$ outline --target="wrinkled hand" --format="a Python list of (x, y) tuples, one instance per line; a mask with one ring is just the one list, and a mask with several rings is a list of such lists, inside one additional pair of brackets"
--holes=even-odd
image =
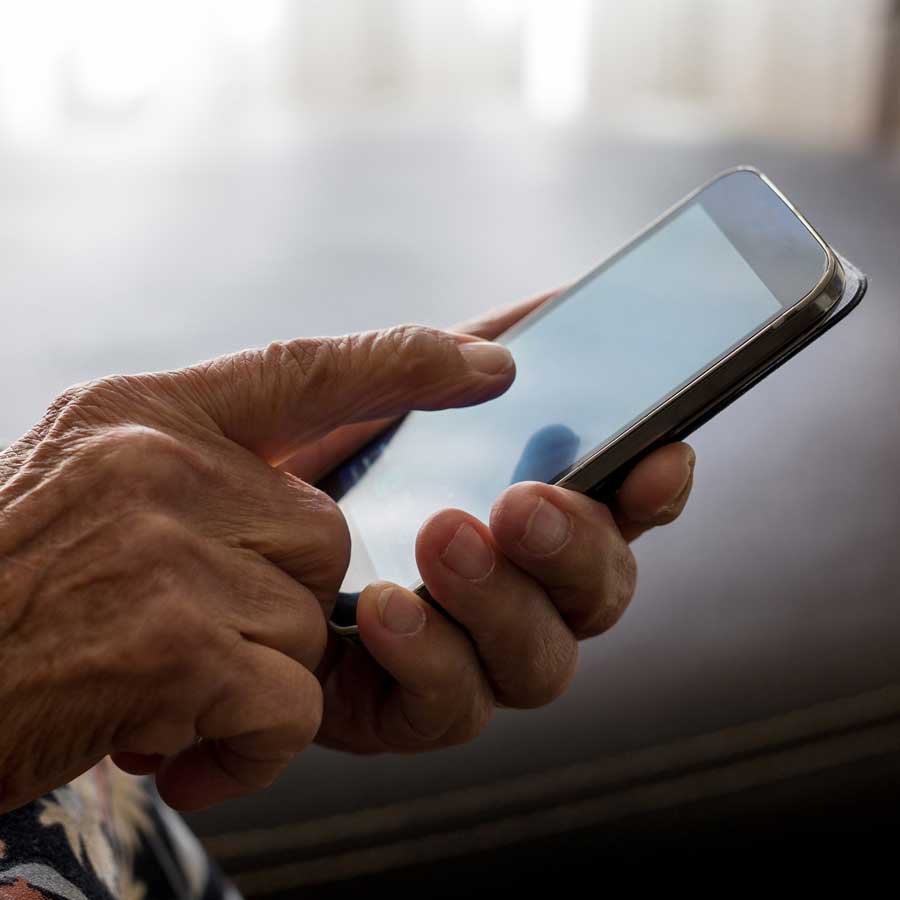
[(108, 753), (129, 772), (155, 772), (161, 796), (174, 807), (195, 808), (265, 786), (319, 732), (323, 691), (315, 674), (326, 646), (326, 619), (348, 562), (349, 540), (343, 517), (331, 499), (277, 465), (293, 458), (324, 461), (348, 434), (333, 430), (346, 423), (395, 416), (411, 408), (429, 409), (482, 402), (506, 390), (515, 373), (508, 352), (494, 345), (417, 326), (331, 339), (300, 340), (237, 354), (177, 372), (103, 379), (65, 392), (33, 431), (0, 456), (0, 812), (14, 808), (86, 771)]
[[(535, 707), (551, 701), (565, 689), (574, 674), (578, 640), (604, 632), (620, 618), (635, 589), (636, 565), (628, 543), (647, 529), (673, 521), (685, 506), (693, 478), (694, 453), (687, 445), (674, 443), (643, 459), (627, 477), (612, 509), (571, 491), (535, 482), (515, 484), (498, 497), (488, 524), (458, 510), (443, 510), (426, 522), (419, 533), (415, 556), (424, 582), (430, 593), (456, 621), (450, 621), (409, 590), (385, 583), (371, 585), (361, 596), (356, 615), (364, 647), (349, 645), (333, 636), (319, 673), (324, 685), (325, 711), (319, 742), (355, 752), (416, 752), (469, 741), (483, 729), (496, 706)], [(387, 422), (342, 428), (302, 450), (288, 465), (311, 478), (323, 473)], [(547, 298), (538, 299), (457, 329), (491, 339)]]

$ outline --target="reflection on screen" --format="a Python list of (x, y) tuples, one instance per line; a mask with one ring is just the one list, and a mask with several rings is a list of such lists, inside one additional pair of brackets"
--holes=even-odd
[(351, 527), (353, 558), (343, 591), (360, 591), (373, 576), (411, 585), (419, 580), (413, 552), (417, 530), (429, 515), (445, 507), (459, 507), (486, 521), (493, 501), (509, 483), (524, 480), (550, 481), (567, 466), (615, 434), (783, 308), (700, 205), (690, 205), (542, 317), (507, 341), (517, 363), (517, 379), (506, 394), (479, 407), (411, 414), (386, 439), (369, 448), (339, 472), (341, 505)]

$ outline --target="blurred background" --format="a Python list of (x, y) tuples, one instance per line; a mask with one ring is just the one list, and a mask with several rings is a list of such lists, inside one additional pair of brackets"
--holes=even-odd
[(820, 147), (863, 147), (896, 139), (896, 4), (888, 0), (859, 0), (850, 9), (838, 0), (639, 0), (630, 4), (606, 0), (282, 0), (161, 0), (145, 3), (87, 0), (77, 4), (39, 0), (2, 5), (2, 130), (10, 147), (104, 158), (210, 153), (216, 146), (261, 148), (336, 127), (357, 130), (396, 127), (551, 125), (687, 141), (753, 136)]
[[(103, 374), (175, 367), (231, 350), (301, 334), (344, 332), (406, 320), (440, 324), (562, 284), (589, 269), (666, 207), (722, 168), (748, 162), (764, 169), (835, 246), (872, 275), (872, 287), (859, 313), (696, 435), (699, 477), (685, 520), (638, 543), (642, 583), (633, 609), (613, 634), (586, 647), (577, 683), (558, 705), (528, 715), (502, 710), (489, 733), (470, 747), (414, 759), (355, 760), (313, 749), (268, 793), (191, 818), (231, 870), (241, 872), (243, 847), (281, 847), (242, 882), (249, 895), (268, 891), (267, 865), (281, 887), (354, 875), (354, 867), (278, 869), (299, 858), (338, 852), (316, 844), (321, 818), (497, 781), (781, 714), (900, 682), (896, 477), (900, 240), (900, 2), (896, 0), (335, 0), (29, 0), (0, 2), (0, 446), (23, 432), (67, 385)], [(245, 842), (243, 829), (287, 830)]]
[[(294, 332), (347, 330), (399, 318), (439, 320), (553, 285), (578, 274), (718, 164), (637, 199), (648, 179), (666, 177), (655, 163), (623, 176), (628, 150), (612, 165), (603, 155), (613, 147), (672, 147), (685, 159), (697, 145), (769, 143), (800, 153), (896, 152), (898, 137), (898, 4), (889, 0), (857, 0), (851, 10), (838, 0), (429, 0), (158, 0), (144, 3), (131, 0), (0, 0), (0, 288), (9, 307), (0, 342), (10, 372), (29, 371), (29, 385), (4, 403), (0, 441), (23, 431), (50, 397), (69, 382), (113, 370), (168, 365)], [(547, 218), (548, 203), (590, 227), (571, 236)], [(726, 163), (756, 160), (738, 152), (725, 155)], [(540, 258), (525, 246), (549, 242)]]

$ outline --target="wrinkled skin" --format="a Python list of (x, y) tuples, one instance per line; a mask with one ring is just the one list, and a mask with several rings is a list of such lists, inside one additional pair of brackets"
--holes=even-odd
[(641, 462), (628, 477), (612, 510), (577, 494), (540, 483), (516, 484), (498, 498), (488, 524), (455, 509), (438, 512), (420, 530), (416, 551), (422, 577), (453, 622), (398, 585), (372, 584), (361, 596), (358, 616), (363, 647), (347, 645), (328, 633), (326, 621), (349, 559), (349, 534), (337, 505), (313, 486), (316, 480), (397, 416), (410, 409), (434, 409), (483, 402), (503, 393), (515, 376), (507, 351), (487, 342), (540, 302), (542, 297), (446, 333), (415, 325), (331, 339), (299, 339), (173, 372), (108, 378), (67, 390), (32, 431), (0, 456), (0, 811), (12, 809), (69, 780), (109, 755), (126, 771), (155, 774), (162, 797), (176, 808), (193, 809), (265, 787), (312, 740), (356, 752), (415, 752), (471, 740), (485, 726), (495, 705), (530, 707), (548, 703), (564, 690), (574, 673), (578, 640), (603, 632), (618, 619), (634, 592), (636, 566), (627, 541), (679, 515), (691, 487), (694, 453), (684, 445), (667, 446)]

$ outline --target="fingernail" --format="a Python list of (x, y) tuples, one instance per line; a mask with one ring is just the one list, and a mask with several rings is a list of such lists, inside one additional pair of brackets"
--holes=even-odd
[(529, 518), (525, 532), (519, 543), (523, 549), (534, 556), (548, 556), (559, 550), (568, 540), (572, 531), (572, 522), (569, 516), (551, 503), (542, 498), (538, 502)]
[(494, 564), (493, 553), (479, 534), (471, 525), (463, 522), (441, 555), (441, 559), (445, 565), (462, 578), (472, 581), (478, 581), (486, 577), (492, 571)]
[(377, 607), (381, 623), (388, 630), (398, 635), (413, 635), (424, 627), (426, 620), (426, 613), (418, 604), (406, 597), (403, 593), (392, 588), (387, 588), (382, 591), (377, 600)]
[(506, 347), (496, 343), (484, 341), (475, 341), (459, 345), (460, 351), (469, 367), (477, 372), (490, 375), (499, 374), (511, 368), (513, 364), (512, 355)]

